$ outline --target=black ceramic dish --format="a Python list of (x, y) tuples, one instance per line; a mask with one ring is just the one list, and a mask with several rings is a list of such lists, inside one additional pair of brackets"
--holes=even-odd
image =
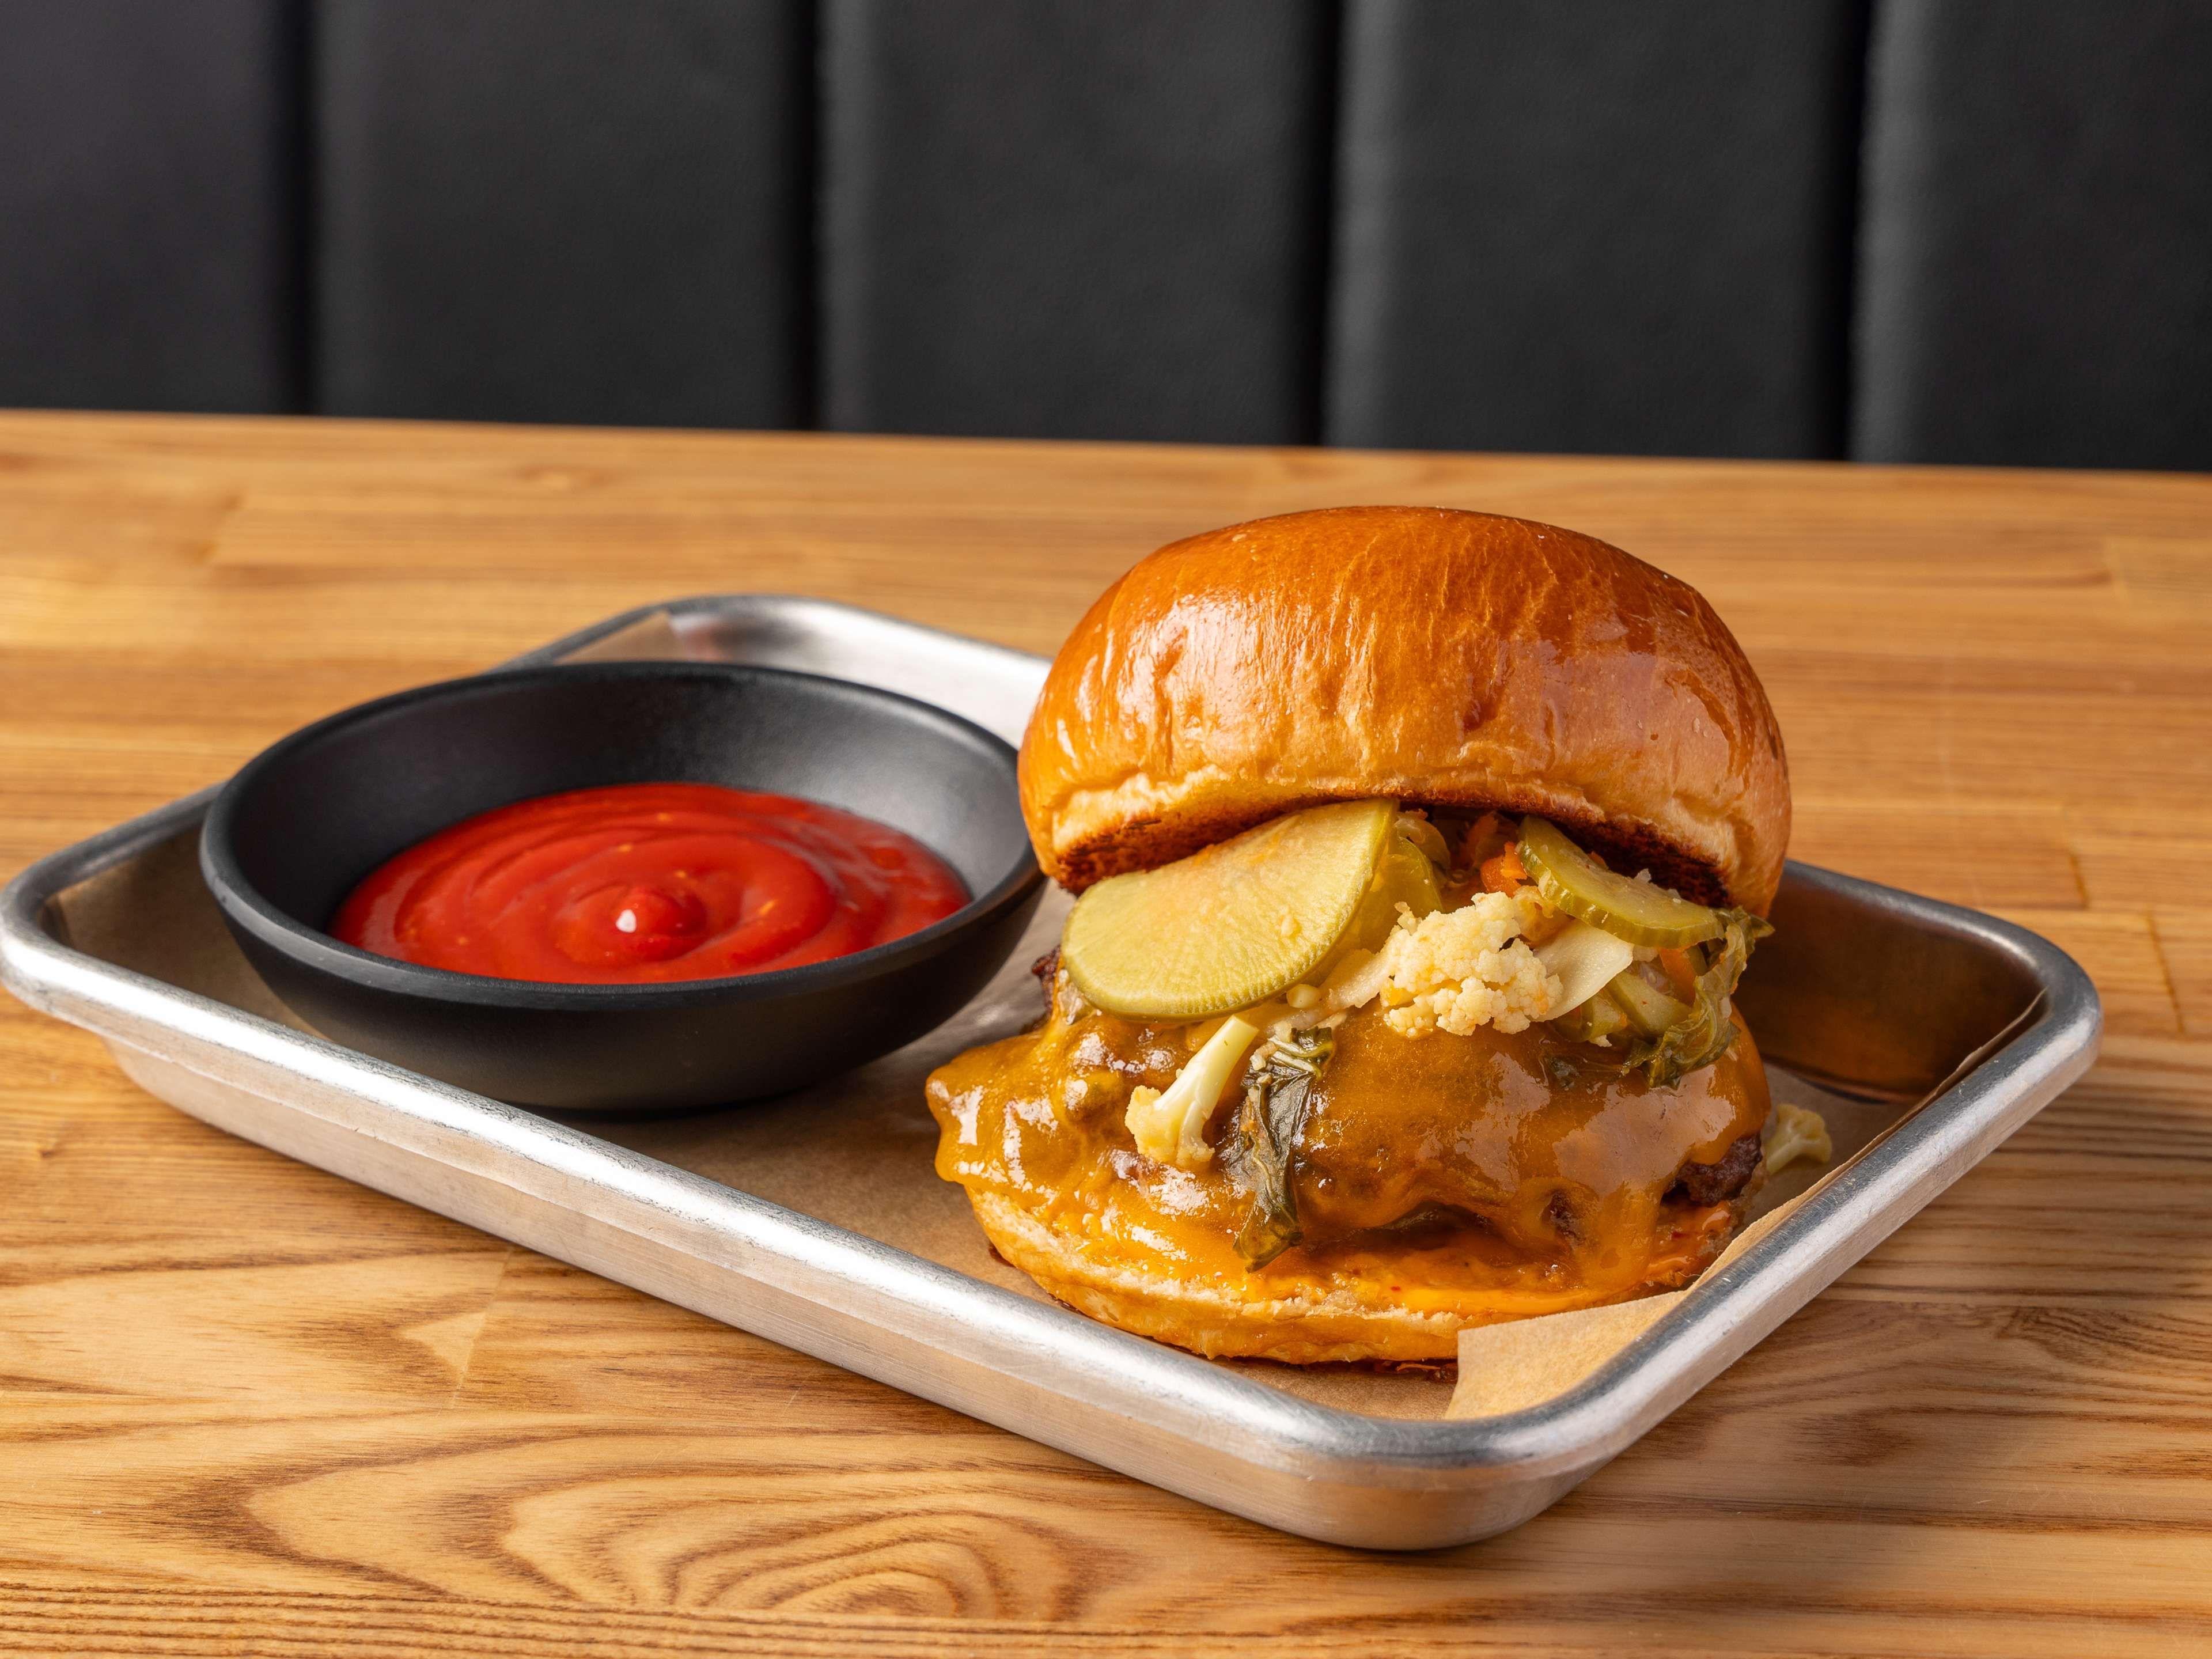
[[(530, 668), (432, 685), (346, 710), (281, 740), (244, 768), (216, 798), (201, 834), (201, 869), (240, 947), (277, 996), (315, 1028), (349, 1047), (494, 1097), (550, 1110), (631, 1113), (695, 1108), (781, 1093), (886, 1053), (942, 1022), (981, 988), (1016, 945), (1043, 886), (1018, 809), (1014, 751), (1003, 741), (950, 713), (882, 690), (780, 670), (716, 664), (638, 662)], [(791, 793), (872, 817), (921, 839), (954, 867), (975, 897), (963, 909), (921, 932), (843, 958), (744, 977), (638, 986), (559, 985), (465, 975), (403, 963), (343, 945), (320, 930), (353, 886), (389, 857), (456, 821), (514, 801), (578, 787), (649, 781), (696, 781)]]

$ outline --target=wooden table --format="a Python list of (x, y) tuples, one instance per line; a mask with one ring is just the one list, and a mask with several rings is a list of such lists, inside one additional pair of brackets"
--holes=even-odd
[(1541, 1518), (1485, 1546), (1394, 1559), (1306, 1543), (1208, 1511), (222, 1136), (136, 1091), (88, 1035), (0, 1005), (0, 1649), (143, 1653), (318, 1652), (1085, 1654), (1241, 1650), (1413, 1655), (1500, 1646), (1840, 1652), (2203, 1652), (2212, 1641), (2212, 479), (54, 416), (0, 416), (0, 871), (215, 780), (282, 732), (350, 702), (482, 665), (623, 607), (700, 590), (808, 591), (1047, 652), (1106, 580), (1156, 544), (1226, 520), (1328, 502), (1415, 501), (1494, 508), (1592, 531), (1692, 580), (1735, 629), (1773, 694), (1793, 757), (1799, 857), (1999, 912), (2054, 938), (2095, 975), (2110, 1020), (2096, 1073), (1675, 1417)]

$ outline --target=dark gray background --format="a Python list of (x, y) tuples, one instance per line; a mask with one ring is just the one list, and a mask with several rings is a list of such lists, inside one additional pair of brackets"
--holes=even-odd
[(0, 404), (1468, 448), (2212, 468), (2212, 0), (0, 0)]

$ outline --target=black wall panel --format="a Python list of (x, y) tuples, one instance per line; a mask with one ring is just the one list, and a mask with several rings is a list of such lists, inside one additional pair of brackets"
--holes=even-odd
[(825, 0), (824, 18), (823, 407), (828, 424), (847, 429), (1239, 441), (1310, 441), (1316, 431), (1332, 37), (1329, 7), (1308, 0)]
[(1620, 0), (1348, 0), (1328, 437), (1334, 442), (1424, 447), (1811, 457), (1838, 453), (1843, 437), (1848, 258), (1864, 17), (1856, 0), (1702, 0), (1696, 5)]
[(266, 0), (0, 0), (0, 404), (228, 411), (277, 410), (293, 406), (298, 394), (294, 38), (285, 7)]
[(2212, 7), (2203, 1), (1887, 0), (1878, 16), (1869, 87), (1856, 455), (1872, 460), (2212, 468)]
[(322, 0), (314, 28), (319, 139), (318, 401), (337, 413), (719, 426), (783, 426), (804, 419), (808, 384), (809, 10), (798, 0), (532, 0), (527, 4), (434, 0)]
[(2212, 0), (0, 0), (0, 404), (757, 426), (1516, 449), (1858, 456), (1872, 459), (2212, 468)]

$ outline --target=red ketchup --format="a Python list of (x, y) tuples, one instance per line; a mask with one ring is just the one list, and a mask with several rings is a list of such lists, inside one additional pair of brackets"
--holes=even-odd
[(459, 972), (526, 981), (583, 983), (642, 983), (742, 975), (825, 960), (906, 936), (956, 912), (969, 897), (959, 878), (921, 842), (878, 822), (792, 796), (671, 782), (591, 788), (526, 800), (459, 822), (394, 857), (364, 879), (339, 908), (330, 931), (341, 941), (386, 957)]

